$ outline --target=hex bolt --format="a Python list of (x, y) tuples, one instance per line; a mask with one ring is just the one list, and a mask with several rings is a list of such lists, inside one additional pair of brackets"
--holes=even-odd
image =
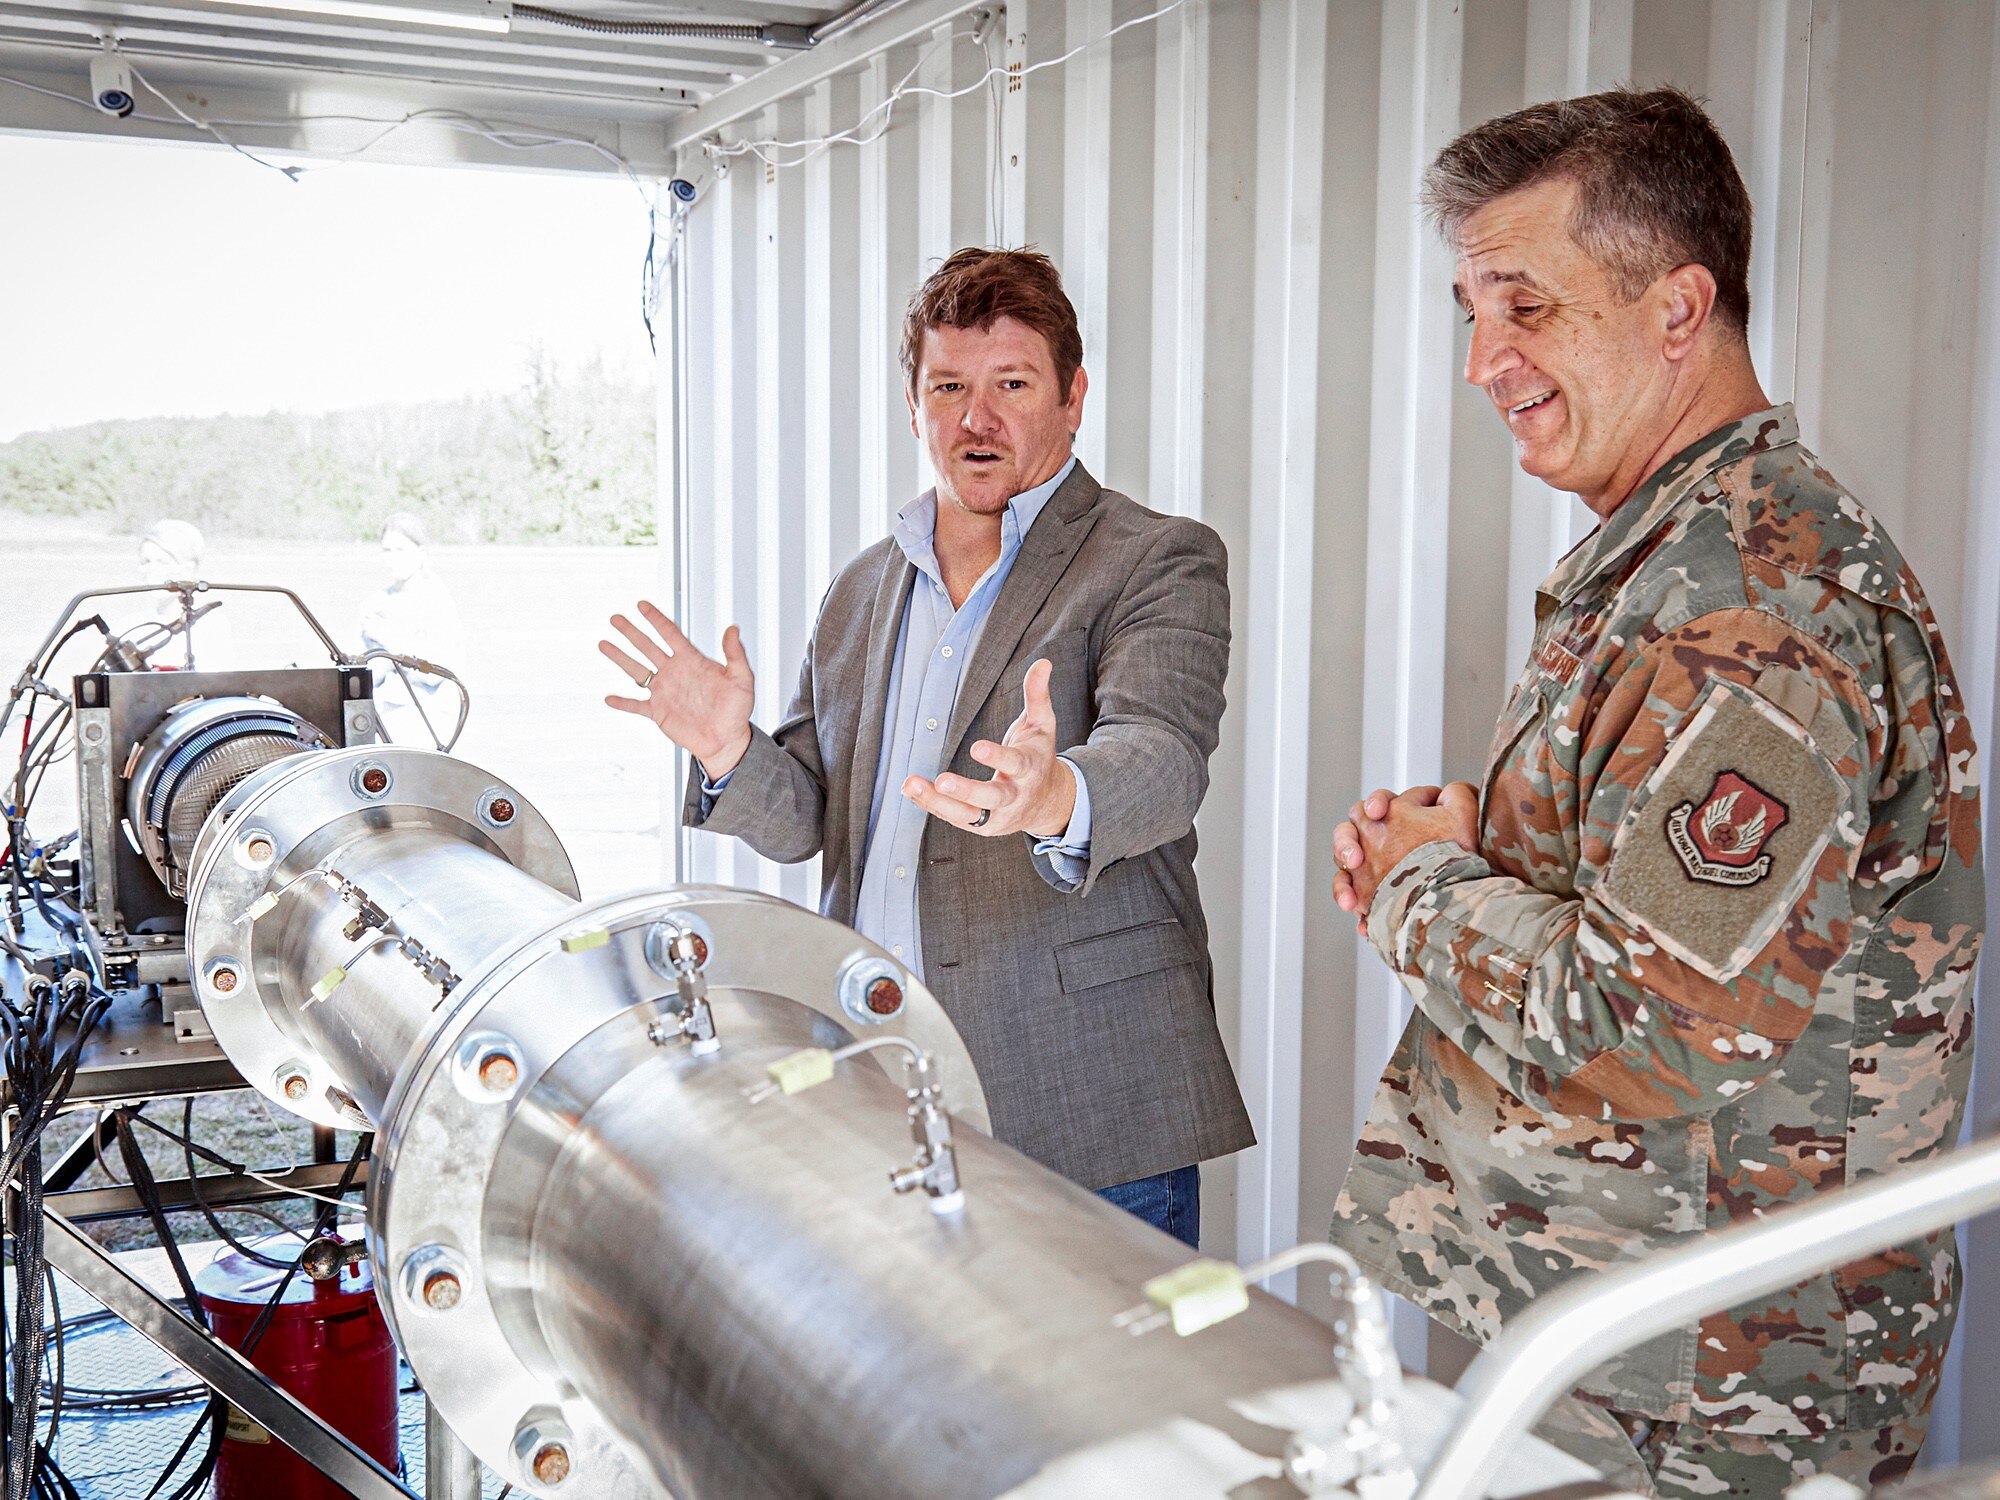
[(261, 863), (270, 859), (274, 852), (274, 847), (270, 839), (260, 836), (249, 840), (246, 851), (250, 859)]
[(281, 1082), (281, 1089), (287, 1099), (295, 1101), (303, 1100), (309, 1092), (309, 1081), (302, 1073), (292, 1072), (285, 1075)]
[(560, 1442), (545, 1442), (535, 1450), (530, 1466), (532, 1474), (538, 1483), (552, 1487), (563, 1483), (569, 1476), (571, 1464), (568, 1448)]
[(233, 966), (223, 965), (214, 969), (210, 976), (210, 984), (215, 991), (225, 994), (233, 992), (239, 981), (239, 973)]
[(508, 797), (494, 797), (488, 804), (487, 813), (491, 822), (504, 825), (514, 820), (517, 811), (515, 803)]
[(433, 1269), (426, 1275), (422, 1284), (423, 1301), (432, 1311), (445, 1312), (457, 1307), (462, 1294), (461, 1283), (456, 1275), (447, 1269)]
[(903, 1002), (903, 993), (899, 984), (893, 979), (883, 977), (870, 984), (866, 992), (866, 1003), (869, 1010), (876, 1015), (891, 1016), (899, 1011)]
[(483, 1054), (478, 1064), (477, 1075), (482, 1086), (490, 1092), (497, 1094), (509, 1093), (519, 1081), (519, 1068), (514, 1058), (504, 1051), (496, 1049)]
[(690, 933), (691, 943), (697, 966), (705, 966), (709, 955), (708, 945), (702, 936), (698, 933)]
[(370, 795), (379, 795), (386, 791), (389, 785), (389, 774), (380, 767), (370, 767), (361, 772), (360, 783), (362, 790)]

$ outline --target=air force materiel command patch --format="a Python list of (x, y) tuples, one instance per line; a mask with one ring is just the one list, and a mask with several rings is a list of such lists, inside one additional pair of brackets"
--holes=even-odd
[[(1752, 963), (1777, 934), (1811, 878), (1824, 848), (1848, 826), (1846, 785), (1798, 722), (1756, 691), (1728, 679), (1711, 676), (1660, 760), (1634, 797), (1612, 840), (1612, 854), (1594, 893), (1612, 911), (1645, 932), (1661, 949), (1718, 983), (1728, 983)], [(1743, 774), (1743, 767), (1755, 768), (1755, 783)]]
[(1787, 807), (1733, 770), (1719, 772), (1701, 803), (1683, 802), (1667, 813), (1667, 827), (1670, 843), (1690, 878), (1728, 886), (1748, 886), (1769, 876), (1773, 857), (1763, 851), (1790, 816)]

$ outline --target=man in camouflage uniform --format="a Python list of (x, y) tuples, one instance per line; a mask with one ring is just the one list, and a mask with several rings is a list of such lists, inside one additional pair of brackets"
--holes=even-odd
[[(1493, 738), (1482, 784), (1372, 794), (1336, 832), (1337, 898), (1414, 996), (1417, 1009), (1384, 1076), (1337, 1209), (1334, 1237), (1443, 1324), (1483, 1343), (1541, 1292), (1694, 1236), (1929, 1157), (1956, 1139), (1971, 1066), (1973, 968), (1984, 923), (1973, 743), (1939, 630), (1916, 577), (1876, 520), (1801, 445), (1790, 407), (1772, 407), (1755, 380), (1745, 340), (1750, 205), (1725, 144), (1687, 96), (1661, 89), (1544, 104), (1469, 131), (1433, 164), (1426, 199), (1458, 254), (1457, 293), (1474, 326), (1466, 378), (1488, 390), (1514, 434), (1524, 469), (1580, 496), (1604, 519), (1538, 590), (1535, 644)], [(1665, 1496), (1772, 1495), (1815, 1471), (1876, 1482), (1907, 1469), (1920, 1446), (1958, 1304), (1957, 1250), (1949, 1230), (1688, 1325), (1604, 1364), (1579, 1393), (1620, 1417)]]

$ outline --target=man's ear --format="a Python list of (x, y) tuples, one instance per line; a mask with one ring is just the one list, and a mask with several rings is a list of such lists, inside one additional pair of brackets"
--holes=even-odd
[(1080, 429), (1084, 400), (1088, 385), (1087, 375), (1080, 365), (1074, 375), (1065, 406), (1070, 418), (1072, 435)]
[(907, 385), (905, 389), (906, 404), (909, 410), (912, 435), (921, 442), (923, 436), (920, 428), (914, 388)]
[(1654, 285), (1661, 311), (1662, 352), (1668, 359), (1679, 361), (1690, 353), (1713, 314), (1717, 289), (1714, 277), (1706, 267), (1696, 263), (1687, 263), (1668, 271)]

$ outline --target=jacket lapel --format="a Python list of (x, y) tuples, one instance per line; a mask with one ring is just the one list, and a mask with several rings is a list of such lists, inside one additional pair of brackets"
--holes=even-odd
[[(848, 891), (857, 900), (882, 745), (887, 689), (916, 570), (898, 546), (888, 548), (866, 632), (868, 646), (848, 791), (847, 867)], [(888, 795), (901, 795), (893, 787)]]
[(940, 765), (951, 766), (974, 717), (990, 698), (1028, 628), (1058, 582), (1087, 533), (1101, 487), (1079, 462), (1052, 498), (1025, 538), (984, 627), (956, 698)]

